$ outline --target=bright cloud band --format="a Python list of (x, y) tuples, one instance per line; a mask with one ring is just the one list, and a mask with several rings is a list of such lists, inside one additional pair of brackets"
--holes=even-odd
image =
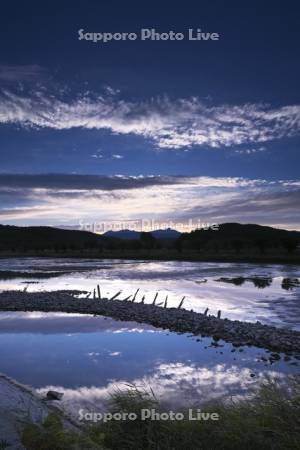
[(36, 128), (49, 128), (57, 130), (65, 130), (74, 128), (108, 130), (115, 134), (132, 134), (152, 140), (157, 147), (167, 149), (188, 148), (194, 146), (206, 146), (216, 148), (242, 144), (260, 143), (293, 136), (300, 133), (300, 105), (293, 105), (274, 108), (261, 104), (230, 105), (208, 106), (197, 98), (173, 100), (166, 97), (158, 98), (147, 101), (126, 101), (119, 98), (119, 94), (112, 91), (108, 94), (100, 96), (86, 95), (69, 101), (57, 98), (42, 91), (28, 97), (5, 91), (0, 96), (0, 123), (7, 124), (17, 124), (23, 127)]

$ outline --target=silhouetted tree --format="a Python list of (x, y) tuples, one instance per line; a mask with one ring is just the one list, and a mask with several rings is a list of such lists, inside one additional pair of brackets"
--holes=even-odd
[(261, 254), (264, 254), (267, 247), (267, 241), (264, 239), (257, 239), (255, 242), (255, 246), (257, 246)]
[(183, 239), (181, 236), (175, 240), (174, 243), (174, 248), (180, 253), (182, 253), (183, 245)]
[(153, 249), (155, 246), (156, 240), (154, 236), (151, 233), (147, 232), (142, 232), (140, 236), (140, 240), (143, 248), (148, 249)]
[(236, 239), (232, 241), (231, 244), (234, 249), (237, 255), (238, 254), (239, 254), (243, 247), (244, 247), (244, 243), (243, 241), (239, 239)]
[(294, 253), (297, 248), (298, 244), (299, 243), (295, 240), (293, 239), (286, 239), (282, 241), (282, 244), (286, 251), (290, 254)]

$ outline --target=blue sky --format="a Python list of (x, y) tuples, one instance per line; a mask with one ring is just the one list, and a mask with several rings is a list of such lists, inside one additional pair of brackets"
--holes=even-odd
[[(300, 128), (300, 112), (299, 7), (296, 1), (248, 1), (120, 2), (79, 1), (32, 2), (9, 2), (2, 6), (0, 39), (0, 222), (12, 224), (44, 224), (75, 227), (83, 221), (87, 222), (149, 218), (165, 222), (195, 219), (212, 222), (253, 222), (299, 230), (299, 207), (298, 156)], [(80, 28), (87, 32), (129, 32), (138, 34), (137, 40), (112, 41), (105, 43), (78, 39)], [(144, 28), (154, 28), (158, 33), (172, 30), (185, 34), (182, 41), (140, 40), (140, 30)], [(219, 41), (188, 41), (188, 29), (219, 33)]]

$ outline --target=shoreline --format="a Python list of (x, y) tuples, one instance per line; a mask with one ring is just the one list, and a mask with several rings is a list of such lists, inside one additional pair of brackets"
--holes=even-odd
[(82, 432), (82, 426), (63, 410), (57, 402), (50, 401), (43, 398), (31, 386), (25, 385), (6, 375), (0, 372), (0, 437), (8, 444), (7, 448), (12, 448), (18, 450), (25, 450), (21, 437), (24, 429), (27, 425), (41, 425), (50, 413), (60, 416), (63, 423), (64, 429), (68, 430)]
[(78, 298), (77, 294), (88, 293), (84, 291), (67, 291), (35, 292), (31, 293), (20, 291), (2, 291), (0, 295), (0, 311), (23, 311), (58, 312), (88, 314), (106, 316), (122, 321), (134, 321), (140, 323), (146, 323), (162, 329), (168, 329), (173, 332), (184, 333), (191, 333), (197, 336), (211, 336), (216, 347), (220, 338), (236, 347), (246, 345), (264, 348), (276, 353), (272, 356), (276, 359), (280, 359), (279, 352), (295, 356), (300, 360), (300, 331), (290, 330), (263, 324), (259, 322), (254, 323), (220, 318), (177, 308), (166, 308), (151, 304), (133, 302), (132, 300), (119, 300), (115, 294), (112, 299), (102, 298)]
[(211, 263), (211, 262), (238, 263), (261, 264), (271, 264), (276, 265), (280, 264), (295, 265), (300, 265), (300, 256), (296, 255), (293, 257), (277, 256), (279, 257), (268, 255), (262, 256), (230, 255), (210, 255), (202, 256), (190, 254), (183, 255), (175, 254), (158, 254), (141, 253), (140, 255), (127, 253), (125, 256), (124, 253), (108, 254), (102, 253), (104, 254), (87, 253), (85, 254), (76, 252), (64, 253), (51, 253), (45, 254), (36, 252), (28, 253), (0, 253), (0, 259), (21, 258), (41, 258), (46, 259), (55, 258), (68, 259), (66, 258), (83, 259), (114, 260), (127, 260), (166, 261), (204, 262)]

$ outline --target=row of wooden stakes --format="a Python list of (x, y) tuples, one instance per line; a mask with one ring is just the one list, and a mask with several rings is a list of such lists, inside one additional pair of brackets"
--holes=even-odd
[[(152, 305), (159, 306), (163, 305), (164, 308), (167, 308), (168, 298), (168, 294), (166, 297), (164, 302), (162, 302), (156, 303), (158, 297), (158, 293), (157, 291), (153, 300)], [(96, 289), (93, 290), (93, 299), (97, 299), (97, 297), (100, 301), (102, 299), (100, 287), (98, 284)], [(136, 300), (137, 295), (140, 289), (138, 288), (133, 296), (131, 295), (122, 300), (124, 301), (128, 301), (135, 302)], [(119, 291), (114, 295), (109, 299), (111, 300), (115, 300), (120, 295), (122, 291)], [(180, 309), (182, 308), (185, 299), (185, 295), (181, 300), (177, 308)], [(145, 302), (145, 295), (143, 295), (143, 296), (140, 303), (144, 304)], [(90, 297), (92, 293), (90, 291), (86, 297), (86, 299)]]
[[(168, 298), (168, 294), (166, 297), (164, 302), (162, 302), (156, 303), (158, 296), (158, 292), (156, 292), (156, 293), (153, 300), (152, 305), (159, 306), (163, 305), (163, 308), (167, 308)], [(97, 289), (93, 289), (93, 297), (95, 300), (97, 297), (100, 301), (102, 299), (101, 294), (100, 285), (97, 285)], [(133, 296), (131, 295), (122, 300), (124, 301), (128, 301), (135, 302), (136, 300), (137, 295), (140, 289), (138, 288)], [(120, 295), (122, 291), (118, 291), (117, 293), (110, 298), (110, 300), (115, 300)], [(184, 295), (177, 308), (177, 309), (181, 309), (183, 305), (184, 301), (186, 297)], [(219, 310), (217, 314), (217, 318), (220, 319), (221, 317), (221, 310)], [(207, 316), (208, 314), (209, 308), (205, 308), (204, 315)], [(145, 302), (145, 295), (143, 295), (143, 296), (140, 303), (144, 304)], [(91, 293), (90, 291), (86, 297), (86, 298), (90, 298)]]

